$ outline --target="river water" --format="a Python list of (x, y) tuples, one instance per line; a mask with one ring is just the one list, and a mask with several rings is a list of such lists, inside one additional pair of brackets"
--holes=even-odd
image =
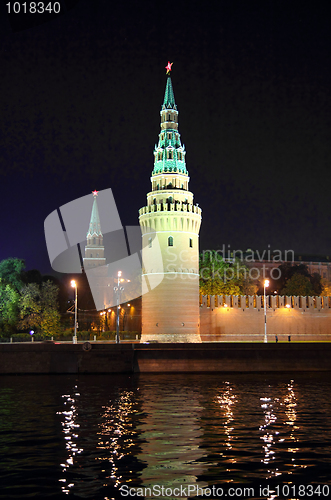
[(331, 375), (322, 374), (239, 374), (174, 374), (106, 375), (0, 376), (0, 499), (84, 499), (105, 500), (127, 498), (292, 498), (326, 498), (331, 492)]

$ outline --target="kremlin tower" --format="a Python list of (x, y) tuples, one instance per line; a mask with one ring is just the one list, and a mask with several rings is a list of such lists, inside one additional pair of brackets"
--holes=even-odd
[(105, 265), (106, 261), (104, 257), (103, 235), (101, 231), (101, 227), (97, 203), (97, 198), (98, 192), (93, 190), (93, 203), (90, 222), (89, 227), (86, 238), (87, 238), (87, 244), (85, 247), (85, 251), (84, 266), (85, 270)]
[(85, 247), (85, 256), (83, 260), (83, 264), (86, 275), (88, 279), (96, 309), (100, 310), (104, 309), (113, 303), (113, 289), (106, 284), (111, 281), (108, 277), (108, 268), (104, 255), (103, 234), (102, 234), (97, 201), (98, 192), (93, 190), (93, 202), (89, 227), (86, 238), (87, 239), (87, 243)]
[(142, 336), (141, 341), (156, 340), (160, 342), (200, 342), (199, 325), (199, 233), (201, 222), (201, 209), (193, 203), (193, 193), (189, 191), (189, 177), (185, 160), (186, 153), (178, 131), (178, 114), (170, 75), (171, 67), (170, 62), (166, 68), (168, 73), (164, 99), (161, 109), (161, 127), (158, 143), (154, 151), (154, 167), (151, 177), (151, 190), (147, 195), (147, 205), (139, 210), (139, 221), (142, 233), (143, 280), (147, 285), (149, 291), (142, 296)]

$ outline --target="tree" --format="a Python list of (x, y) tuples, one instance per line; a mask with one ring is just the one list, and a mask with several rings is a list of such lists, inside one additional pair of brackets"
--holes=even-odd
[(10, 284), (5, 284), (0, 280), (0, 329), (6, 333), (12, 333), (15, 331), (17, 322), (19, 318), (19, 302), (20, 296), (18, 291)]
[(312, 288), (312, 292), (311, 295), (320, 295), (322, 291), (323, 287), (321, 280), (321, 276), (317, 273), (309, 274), (308, 266), (304, 264), (294, 265), (293, 266), (289, 263), (284, 263), (278, 267), (281, 273), (279, 278), (276, 280), (271, 280), (272, 285), (269, 289), (275, 290), (279, 293), (282, 294), (289, 281), (293, 278), (294, 275), (300, 275), (307, 278), (311, 284)]
[(231, 262), (224, 261), (223, 257), (216, 251), (207, 251), (200, 254), (199, 260), (200, 270), (200, 292), (204, 295), (239, 295), (246, 292), (246, 290), (251, 288), (252, 284), (254, 286), (249, 278), (249, 270), (242, 262), (237, 259), (235, 261)]
[(323, 288), (322, 289), (321, 295), (326, 296), (331, 296), (331, 282), (324, 278), (321, 279), (321, 284)]
[(294, 296), (311, 296), (315, 295), (313, 288), (309, 278), (299, 273), (295, 273), (288, 281), (285, 287), (281, 291), (281, 295)]
[(321, 277), (319, 273), (312, 273), (314, 274), (310, 275), (310, 282), (311, 282), (314, 294), (314, 295), (319, 296), (321, 293), (323, 289), (323, 285), (321, 281), (322, 278)]
[(57, 303), (58, 290), (57, 286), (50, 281), (46, 281), (39, 286), (37, 283), (29, 283), (21, 290), (20, 307), (20, 312), (21, 320), (19, 324), (20, 328), (34, 328), (41, 333), (42, 336), (47, 337), (59, 332), (60, 324), (60, 315), (58, 311), (58, 301)]
[(14, 290), (19, 291), (23, 286), (23, 271), (25, 267), (25, 262), (23, 259), (13, 258), (8, 258), (0, 262), (0, 277), (1, 281), (4, 285), (8, 284), (12, 286)]

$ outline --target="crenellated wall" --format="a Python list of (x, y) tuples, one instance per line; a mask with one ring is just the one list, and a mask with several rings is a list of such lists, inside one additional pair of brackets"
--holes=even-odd
[[(200, 333), (202, 341), (264, 341), (264, 326), (265, 322), (263, 296), (200, 296)], [(288, 341), (288, 336), (291, 335), (291, 341), (331, 341), (331, 297), (303, 297), (267, 296), (266, 301), (267, 333), (268, 341), (275, 342), (276, 334), (279, 341)]]

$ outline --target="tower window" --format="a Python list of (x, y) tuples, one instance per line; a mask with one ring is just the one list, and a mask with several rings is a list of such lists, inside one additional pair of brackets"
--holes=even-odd
[(173, 246), (173, 238), (174, 237), (170, 236), (168, 238), (168, 246)]
[(189, 247), (192, 248), (193, 248), (193, 241), (191, 237), (189, 240)]
[(90, 254), (90, 258), (94, 257), (92, 256), (94, 255)]
[(95, 246), (96, 242), (96, 238), (93, 238), (93, 243)]
[(148, 244), (149, 248), (152, 248), (152, 238), (150, 237), (148, 241), (149, 245)]

